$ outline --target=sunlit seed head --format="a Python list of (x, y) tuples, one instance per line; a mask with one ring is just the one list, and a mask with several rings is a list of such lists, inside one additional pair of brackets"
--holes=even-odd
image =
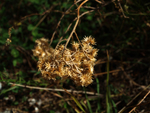
[[(64, 79), (67, 77), (69, 77), (74, 80), (75, 83), (79, 85), (86, 86), (92, 83), (92, 79), (94, 68), (95, 63), (96, 59), (94, 58), (97, 54), (97, 51), (99, 51), (92, 46), (93, 45), (95, 44), (95, 39), (91, 37), (85, 37), (81, 42), (81, 49), (79, 43), (73, 42), (72, 45), (72, 49), (68, 49), (67, 47), (64, 51), (64, 45), (61, 45), (56, 48), (54, 53), (54, 49), (49, 47), (48, 44), (48, 40), (44, 38), (37, 40), (36, 43), (38, 43), (38, 44), (33, 51), (33, 55), (38, 57), (39, 59), (37, 65), (42, 74), (43, 77), (49, 79), (56, 80), (57, 75), (63, 79)], [(63, 54), (61, 53), (64, 52)]]
[(43, 57), (46, 55), (45, 52), (42, 52), (41, 55)]
[(43, 37), (44, 38), (39, 39), (41, 40), (39, 41), (48, 42), (48, 39), (47, 39)]
[(98, 52), (98, 49), (93, 49), (91, 52), (92, 56), (95, 56), (93, 57), (97, 56)]
[(72, 44), (72, 48), (76, 50), (79, 48), (79, 43), (73, 42)]
[(96, 58), (91, 58), (90, 61), (94, 63), (96, 60)]
[(90, 73), (94, 74), (93, 73), (94, 69), (93, 66), (90, 66)]
[(60, 51), (59, 50), (55, 50), (54, 54), (57, 55), (59, 55)]
[(40, 54), (40, 51), (36, 51), (35, 50), (36, 54)]
[(64, 54), (65, 56), (70, 55), (71, 55), (71, 51), (68, 49), (67, 48), (64, 52)]
[(96, 44), (95, 39), (96, 38), (92, 38), (90, 35), (89, 39), (89, 43), (93, 45), (95, 45)]
[(84, 40), (84, 42), (88, 42), (89, 37), (85, 37)]
[(63, 50), (65, 46), (64, 45), (60, 45), (57, 50), (62, 51)]
[(45, 68), (49, 70), (51, 67), (50, 63), (49, 62), (45, 62)]
[(34, 41), (39, 45), (41, 45), (41, 41), (39, 40)]
[(88, 43), (94, 45), (96, 44), (95, 39), (96, 38), (92, 38), (90, 35), (89, 37), (85, 37), (84, 40), (81, 41), (84, 42), (88, 44)]

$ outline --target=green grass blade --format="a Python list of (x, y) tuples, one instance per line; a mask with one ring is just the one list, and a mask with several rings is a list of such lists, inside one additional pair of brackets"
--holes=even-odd
[(17, 88), (19, 86), (15, 86), (13, 87), (12, 87), (8, 89), (3, 89), (0, 94), (1, 95), (7, 92)]
[(0, 71), (1, 80), (4, 81), (2, 75), (2, 73)]
[[(97, 112), (101, 112), (100, 99), (101, 98), (98, 98), (97, 109), (96, 113)], [(96, 78), (97, 88), (97, 92), (99, 95), (100, 91), (100, 86), (98, 78)]]
[[(77, 105), (81, 110), (85, 113), (85, 111), (79, 101), (70, 93), (65, 89), (64, 89), (66, 93), (68, 93)], [(75, 110), (76, 110), (76, 109), (75, 108)]]
[(92, 110), (89, 100), (87, 96), (85, 88), (82, 89), (84, 89), (87, 102), (87, 103), (90, 113), (93, 113)]
[(70, 94), (71, 96), (71, 97), (78, 106), (84, 113), (85, 111), (80, 103), (74, 96)]
[(82, 107), (83, 105), (86, 110), (88, 109), (85, 103), (83, 102), (84, 100), (83, 99), (79, 102), (82, 104)]
[(110, 104), (110, 94), (109, 81), (109, 55), (107, 50), (107, 74), (106, 87), (106, 104), (107, 110), (106, 108), (107, 112), (108, 113), (112, 112), (111, 111), (110, 107), (111, 109)]
[(119, 113), (117, 111), (117, 108), (115, 103), (111, 98), (111, 102), (114, 109), (115, 113)]

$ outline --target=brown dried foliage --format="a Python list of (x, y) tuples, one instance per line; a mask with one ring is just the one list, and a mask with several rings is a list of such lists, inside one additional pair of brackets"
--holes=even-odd
[(85, 37), (81, 42), (81, 46), (79, 43), (75, 42), (72, 43), (72, 48), (70, 49), (64, 47), (66, 46), (62, 45), (59, 45), (55, 50), (51, 47), (49, 47), (49, 40), (43, 38), (36, 40), (37, 45), (33, 51), (33, 55), (38, 57), (39, 59), (38, 63), (37, 64), (39, 71), (41, 71), (43, 77), (50, 80), (50, 79), (55, 80), (56, 80), (57, 75), (63, 79), (70, 78), (78, 85), (87, 86), (93, 82), (92, 78), (95, 62), (96, 61), (95, 56), (97, 55), (98, 49), (94, 48), (93, 45), (95, 45), (95, 39), (90, 36), (89, 37)]

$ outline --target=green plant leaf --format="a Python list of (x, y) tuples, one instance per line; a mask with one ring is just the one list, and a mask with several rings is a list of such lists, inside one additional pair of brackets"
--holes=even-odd
[(29, 24), (27, 29), (30, 31), (32, 31), (34, 28), (35, 27), (31, 24)]
[(2, 44), (5, 44), (7, 42), (4, 40), (0, 40), (1, 45)]
[(115, 113), (117, 113), (117, 108), (115, 103), (111, 98), (112, 105), (114, 109)]
[(14, 75), (23, 75), (23, 73), (20, 69), (20, 71), (19, 71)]
[(16, 101), (15, 100), (14, 105), (18, 105), (19, 103), (20, 102)]
[(12, 90), (12, 92), (17, 93), (19, 92), (19, 88), (15, 88), (17, 89)]
[(19, 56), (19, 51), (18, 50), (13, 48), (11, 51), (11, 55), (15, 58)]
[(93, 17), (92, 15), (88, 15), (87, 17), (88, 18), (86, 19), (91, 21)]
[(68, 7), (68, 3), (66, 2), (65, 2), (62, 4), (62, 8), (67, 8)]
[(17, 60), (15, 58), (13, 61), (13, 65), (15, 68), (17, 64)]
[(32, 34), (35, 38), (38, 34), (38, 31), (37, 30), (33, 30), (35, 31), (32, 31)]
[(56, 112), (52, 110), (51, 109), (49, 113), (54, 113)]
[(38, 0), (30, 0), (30, 2), (35, 4), (39, 4), (41, 2)]
[(67, 103), (65, 101), (64, 106), (64, 108), (67, 109)]

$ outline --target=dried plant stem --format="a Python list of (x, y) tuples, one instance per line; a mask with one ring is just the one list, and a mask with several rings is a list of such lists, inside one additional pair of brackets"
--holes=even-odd
[(146, 87), (133, 98), (126, 106), (121, 109), (118, 113), (123, 113), (130, 104), (140, 95), (143, 91), (147, 90), (150, 86), (150, 84)]
[(132, 111), (134, 111), (138, 105), (140, 105), (143, 100), (149, 95), (150, 91), (147, 92), (147, 93), (139, 103), (128, 113), (132, 113)]
[[(58, 89), (48, 88), (36, 87), (32, 86), (24, 85), (13, 83), (9, 82), (11, 83), (8, 83), (14, 86), (17, 86), (31, 89), (45, 90), (54, 91), (65, 92), (66, 91), (71, 93), (75, 93), (79, 94), (80, 93), (85, 94), (85, 92), (83, 91), (79, 91), (67, 89)], [(86, 94), (93, 95), (100, 96), (101, 99), (102, 97), (103, 99), (104, 95), (98, 93), (90, 92), (86, 92)]]
[(124, 17), (125, 18), (130, 18), (128, 17), (124, 14), (124, 11), (121, 5), (119, 0), (118, 0), (118, 4)]
[[(94, 74), (95, 76), (107, 74), (107, 72), (104, 72), (100, 73), (96, 73)], [(109, 71), (109, 73), (113, 73), (121, 71), (122, 70), (117, 69), (119, 70), (115, 70)]]
[(74, 32), (78, 41), (81, 46), (82, 46), (81, 41), (80, 41), (76, 32)]
[[(61, 22), (61, 21), (67, 12), (76, 4), (82, 0), (79, 0), (75, 3), (64, 13), (63, 14), (60, 19), (58, 23), (54, 32), (53, 33), (51, 38), (50, 45), (52, 44), (54, 37), (56, 33), (56, 31), (58, 28)], [(60, 43), (61, 41), (62, 37), (61, 39), (60, 37)]]
[(14, 29), (13, 25), (12, 27), (10, 27), (8, 32), (9, 38), (10, 40), (11, 36), (11, 32), (13, 28)]
[[(73, 23), (73, 22), (77, 20), (79, 18), (76, 17), (73, 21), (72, 23), (70, 23), (67, 29), (64, 34), (66, 34), (69, 30)], [(86, 14), (93, 12), (95, 10), (89, 10), (91, 11), (87, 11), (81, 14), (79, 17), (80, 18)], [(58, 43), (57, 44), (55, 48), (55, 51), (61, 42), (63, 37), (63, 36), (61, 36)], [(81, 46), (81, 43), (78, 37), (77, 38)], [(73, 32), (75, 33), (77, 32)], [(77, 34), (75, 34), (75, 35), (76, 35)]]
[[(70, 22), (70, 24), (65, 32), (65, 35), (69, 30), (70, 28), (74, 21), (75, 21), (79, 18), (76, 17), (73, 21), (71, 24)], [(87, 11), (81, 14), (79, 17), (80, 18), (86, 14), (93, 12), (95, 10), (89, 10), (91, 11)]]
[(47, 12), (49, 12), (42, 17), (42, 18), (36, 25), (33, 29), (32, 31), (34, 31), (43, 21), (51, 11), (54, 7), (55, 6), (53, 6), (49, 8)]
[(72, 36), (75, 31), (79, 21), (80, 16), (78, 15), (80, 15), (79, 12), (80, 9), (82, 5), (88, 1), (89, 0), (86, 0), (82, 2), (79, 6), (77, 12), (77, 20), (73, 29), (69, 37), (68, 38), (67, 42), (66, 42), (64, 50), (66, 48)]
[[(134, 81), (132, 79), (129, 75), (125, 72), (123, 67), (121, 67), (121, 69), (126, 77), (126, 78), (130, 80), (130, 81), (133, 85), (141, 87), (141, 85), (140, 85)], [(142, 88), (143, 88), (143, 87), (142, 86)]]
[(94, 0), (100, 4), (102, 4), (104, 3), (98, 0)]

